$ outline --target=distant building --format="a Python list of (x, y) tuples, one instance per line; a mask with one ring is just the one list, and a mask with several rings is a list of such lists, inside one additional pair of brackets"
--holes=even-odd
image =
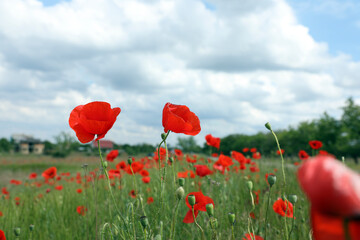
[(92, 147), (97, 148), (98, 148), (98, 144), (100, 141), (100, 148), (104, 150), (109, 150), (113, 149), (114, 145), (112, 141), (108, 140), (101, 140), (99, 141), (93, 141), (92, 143)]
[(12, 134), (11, 138), (15, 144), (15, 152), (19, 152), (23, 154), (28, 154), (32, 153), (37, 154), (43, 154), (44, 152), (45, 145), (44, 144), (41, 140), (37, 139), (30, 135), (20, 134)]

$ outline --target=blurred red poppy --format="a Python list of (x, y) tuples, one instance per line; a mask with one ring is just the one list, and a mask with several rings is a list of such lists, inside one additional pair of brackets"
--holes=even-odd
[(252, 154), (252, 158), (256, 160), (261, 159), (261, 155), (260, 152), (256, 152)]
[(119, 169), (126, 169), (127, 165), (125, 161), (122, 161), (116, 165), (116, 168)]
[(142, 181), (147, 184), (148, 183), (150, 182), (151, 178), (147, 176), (148, 177), (144, 177), (143, 176)]
[(285, 201), (280, 198), (278, 200), (274, 202), (273, 207), (274, 212), (282, 216), (285, 216), (286, 214), (286, 217), (293, 218), (293, 207), (292, 203), (286, 200), (287, 201)]
[(360, 180), (360, 175), (348, 168), (338, 160), (329, 156), (318, 155), (314, 158), (308, 160), (298, 169), (298, 179), (301, 187), (305, 192), (311, 203), (311, 218), (314, 237), (317, 240), (343, 240), (347, 239), (345, 236), (344, 222), (348, 220), (348, 231), (352, 240), (360, 240), (360, 224), (359, 220), (360, 206), (360, 190), (359, 186)]
[(0, 240), (6, 240), (6, 238), (4, 233), (0, 228)]
[(245, 153), (249, 151), (249, 148), (244, 148), (241, 150)]
[(251, 235), (247, 233), (245, 235), (245, 239), (244, 237), (243, 240), (264, 240), (261, 236), (255, 235), (255, 239), (253, 233), (251, 233)]
[(131, 190), (129, 193), (129, 194), (132, 198), (136, 198), (136, 194), (135, 190)]
[(78, 214), (84, 216), (87, 211), (87, 208), (84, 206), (78, 206), (76, 210)]
[(194, 166), (196, 169), (196, 171), (195, 171), (198, 176), (202, 177), (212, 174), (212, 171), (205, 165), (194, 165)]
[(76, 192), (80, 194), (81, 192), (82, 194), (82, 189), (77, 189)]
[(61, 191), (63, 188), (63, 186), (61, 185), (59, 185), (55, 187), (55, 189)]
[(146, 170), (144, 169), (139, 172), (141, 176), (145, 177), (149, 176), (149, 172)]
[(168, 132), (169, 130), (176, 133), (182, 133), (188, 135), (197, 135), (201, 130), (199, 118), (192, 112), (190, 110), (187, 106), (183, 105), (177, 105), (169, 103), (166, 103), (163, 110), (162, 123), (164, 128), (164, 132)]
[(47, 169), (42, 173), (42, 175), (45, 179), (46, 180), (53, 178), (56, 176), (57, 171), (56, 167), (51, 167)]
[(174, 151), (175, 155), (179, 157), (183, 156), (183, 154), (182, 150), (178, 149), (174, 149)]
[(69, 124), (72, 129), (76, 132), (76, 135), (81, 143), (87, 143), (93, 140), (96, 134), (97, 136), (96, 141), (103, 138), (106, 134), (112, 127), (121, 111), (122, 110), (118, 107), (112, 109), (109, 103), (105, 102), (100, 102), (96, 101), (84, 105), (80, 105), (73, 109), (70, 115), (69, 120)]
[(216, 148), (219, 149), (221, 140), (222, 139), (214, 137), (210, 134), (206, 135), (205, 137), (207, 144), (208, 145)]
[(303, 150), (300, 150), (298, 154), (299, 158), (302, 160), (307, 160), (309, 157), (309, 155), (307, 154), (308, 153)]
[(113, 162), (116, 157), (117, 157), (119, 153), (118, 150), (113, 150), (109, 152), (106, 157), (106, 160), (110, 162)]
[(29, 179), (36, 179), (37, 177), (37, 173), (32, 173), (29, 175)]
[(7, 195), (9, 195), (9, 193), (6, 187), (3, 187), (2, 190), (2, 194)]
[(212, 204), (215, 208), (214, 202), (210, 197), (206, 196), (204, 196), (202, 192), (190, 192), (185, 199), (187, 207), (188, 205), (189, 210), (183, 220), (184, 223), (193, 223), (194, 221), (194, 219), (192, 213), (192, 208), (188, 201), (188, 196), (190, 195), (194, 195), (195, 197), (195, 203), (194, 207), (193, 205), (195, 218), (196, 218), (200, 210), (201, 211), (206, 211), (206, 205), (208, 204)]
[(251, 147), (250, 152), (253, 153), (257, 152), (257, 149), (256, 148), (252, 148)]
[(150, 204), (154, 202), (154, 201), (153, 197), (149, 197), (147, 200), (147, 204)]
[(19, 185), (23, 183), (19, 180), (12, 179), (11, 181), (10, 179), (10, 184)]
[(217, 162), (216, 163), (221, 165), (225, 168), (230, 166), (234, 164), (231, 158), (231, 157), (221, 154), (220, 155)]
[(310, 143), (309, 144), (311, 148), (316, 150), (322, 147), (323, 143), (320, 141), (316, 140), (312, 140), (308, 142)]
[[(281, 149), (281, 154), (284, 154), (285, 150), (283, 149)], [(276, 153), (278, 154), (276, 155), (280, 155), (280, 151), (278, 149)]]

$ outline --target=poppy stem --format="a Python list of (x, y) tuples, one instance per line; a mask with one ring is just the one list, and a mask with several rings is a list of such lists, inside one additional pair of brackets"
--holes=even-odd
[(272, 129), (270, 130), (274, 137), (277, 144), (278, 149), (280, 153), (280, 155), (282, 162), (282, 168), (283, 182), (284, 180), (283, 187), (285, 192), (286, 184), (286, 178), (284, 164), (284, 160), (280, 145), (277, 137), (274, 131)]
[[(160, 150), (161, 146), (166, 140), (170, 132), (170, 129), (166, 134), (162, 134), (162, 140), (158, 146), (157, 152), (158, 156), (159, 178), (160, 183), (159, 196), (160, 201), (159, 210), (159, 220), (161, 219), (161, 215), (163, 206), (163, 195), (162, 197), (163, 189), (163, 179), (164, 177), (162, 173), (161, 163), (161, 159)], [(167, 154), (167, 150), (166, 153)], [(167, 155), (165, 156), (167, 157)]]
[(170, 239), (170, 240), (174, 239), (175, 234), (176, 218), (178, 209), (180, 202), (181, 199), (178, 199), (174, 212), (171, 226)]
[(264, 240), (266, 240), (267, 234), (267, 227), (268, 211), (270, 203), (271, 195), (271, 187), (272, 187), (270, 184), (269, 191), (268, 200), (267, 205), (265, 219), (265, 227)]
[(194, 211), (194, 207), (192, 205), (192, 213), (194, 221), (194, 222), (201, 232), (202, 236), (202, 238), (200, 239), (205, 240), (205, 237), (204, 232), (200, 225), (197, 223)]
[(231, 225), (232, 239), (233, 240), (235, 240), (234, 230), (234, 226), (232, 225)]
[(98, 146), (99, 154), (101, 162), (101, 165), (105, 174), (107, 181), (111, 197), (112, 197), (113, 202), (115, 206), (116, 212), (117, 210), (118, 214), (122, 220), (127, 233), (128, 233), (128, 230), (126, 222), (119, 209), (116, 203), (116, 202), (115, 198), (113, 194), (111, 185), (108, 173), (105, 166), (104, 161), (102, 157), (100, 145), (100, 140), (98, 140)]
[(296, 206), (294, 202), (293, 209), (293, 217), (292, 224), (289, 235), (289, 239), (291, 239), (291, 235), (294, 228), (295, 222), (295, 216)]

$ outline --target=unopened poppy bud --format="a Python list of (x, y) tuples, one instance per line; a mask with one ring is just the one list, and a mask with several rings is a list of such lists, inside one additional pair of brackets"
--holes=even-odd
[(231, 225), (232, 223), (232, 226), (235, 222), (235, 214), (233, 213), (228, 213), (228, 219)]
[(148, 218), (145, 216), (141, 216), (140, 219), (141, 225), (142, 225), (144, 229), (149, 225)]
[(21, 229), (19, 227), (15, 227), (17, 228), (14, 228), (14, 233), (16, 237), (19, 237), (21, 232)]
[(276, 182), (276, 176), (274, 175), (269, 175), (267, 179), (268, 182), (271, 188)]
[(131, 156), (130, 158), (129, 156), (128, 160), (128, 164), (131, 165), (133, 161)]
[(268, 121), (265, 125), (265, 126), (268, 130), (272, 131), (272, 130), (271, 126), (269, 122)]
[(214, 215), (214, 208), (213, 204), (209, 203), (211, 204), (207, 204), (206, 206), (206, 210), (210, 218), (211, 217)]
[(253, 189), (253, 185), (252, 180), (251, 182), (250, 180), (246, 182), (248, 189), (251, 190)]
[(175, 162), (174, 161), (174, 158), (173, 157), (169, 157), (170, 164), (171, 163)]
[(178, 198), (178, 200), (182, 199), (183, 198), (185, 193), (183, 187), (180, 186), (176, 191), (175, 193), (177, 198)]
[(161, 136), (162, 140), (165, 140), (166, 138), (166, 133), (162, 133)]
[(32, 224), (30, 225), (29, 226), (29, 230), (32, 231), (34, 230), (34, 225)]
[(179, 185), (183, 187), (185, 183), (185, 178), (179, 178), (178, 181)]
[(196, 202), (195, 196), (193, 195), (189, 195), (188, 197), (188, 201), (191, 206), (194, 206)]
[(102, 163), (104, 164), (103, 165), (105, 169), (108, 167), (108, 162), (106, 161)]
[(297, 195), (290, 195), (289, 194), (288, 199), (292, 204), (295, 204), (297, 201), (298, 200)]

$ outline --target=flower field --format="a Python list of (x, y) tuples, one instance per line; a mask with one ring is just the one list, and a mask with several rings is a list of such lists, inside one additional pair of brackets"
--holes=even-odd
[[(3, 156), (0, 160), (1, 197), (0, 202), (0, 239), (184, 239), (243, 239), (248, 240), (275, 239), (360, 240), (360, 177), (355, 166), (334, 159), (331, 154), (321, 151), (322, 142), (310, 139), (309, 144), (313, 150), (312, 154), (300, 151), (303, 146), (299, 146), (299, 158), (296, 162), (282, 157), (284, 152), (269, 124), (264, 125), (274, 134), (274, 149), (278, 149), (278, 158), (264, 158), (253, 145), (245, 149), (234, 149), (229, 157), (217, 151), (222, 140), (210, 135), (206, 135), (206, 141), (213, 149), (213, 155), (195, 155), (178, 150), (168, 151), (166, 141), (169, 134), (197, 135), (201, 130), (200, 119), (186, 106), (167, 103), (163, 111), (163, 123), (164, 131), (152, 156), (119, 156), (119, 151), (102, 152), (99, 147), (99, 157), (74, 155), (62, 160), (44, 157)], [(112, 127), (121, 110), (103, 102), (94, 102), (76, 107), (70, 114), (69, 125), (75, 132), (80, 142), (100, 141)]]

